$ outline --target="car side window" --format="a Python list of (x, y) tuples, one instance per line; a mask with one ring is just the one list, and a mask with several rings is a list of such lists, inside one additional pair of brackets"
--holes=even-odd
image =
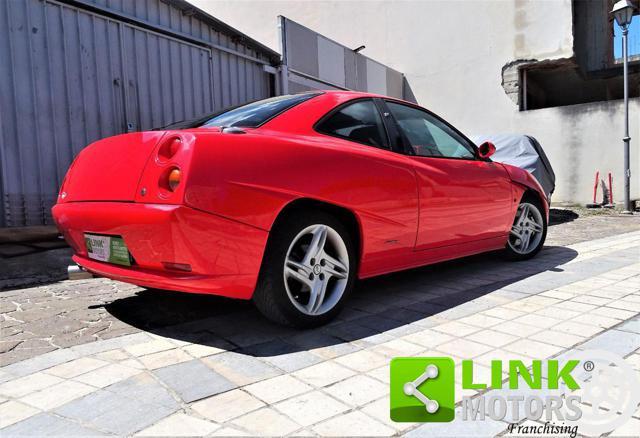
[(426, 112), (409, 106), (387, 101), (387, 106), (409, 143), (415, 155), (419, 156), (473, 159), (475, 155), (475, 150), (466, 140), (447, 125), (437, 118)]
[(368, 99), (366, 100), (359, 100), (341, 108), (319, 123), (316, 127), (317, 131), (326, 134), (342, 138), (359, 143), (382, 148), (388, 148), (386, 138), (386, 134), (382, 119), (373, 100)]

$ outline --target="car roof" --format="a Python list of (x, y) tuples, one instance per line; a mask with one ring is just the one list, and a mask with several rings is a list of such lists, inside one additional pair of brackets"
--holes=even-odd
[(401, 101), (414, 106), (418, 106), (416, 103), (410, 102), (400, 98), (384, 95), (375, 93), (347, 90), (343, 90), (328, 89), (324, 90), (312, 90), (307, 92), (319, 91), (326, 94), (335, 95), (350, 99), (359, 97), (380, 98), (389, 99), (397, 101)]

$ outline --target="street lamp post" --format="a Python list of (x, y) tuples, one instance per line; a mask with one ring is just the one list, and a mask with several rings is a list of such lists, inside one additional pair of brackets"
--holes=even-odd
[(615, 20), (622, 30), (623, 38), (622, 42), (623, 46), (623, 69), (624, 91), (625, 123), (625, 131), (623, 140), (624, 144), (624, 213), (630, 214), (632, 213), (630, 197), (630, 180), (631, 176), (630, 169), (630, 147), (629, 124), (628, 82), (628, 28), (631, 23), (633, 17), (634, 7), (629, 0), (620, 0), (614, 6), (611, 12), (614, 16)]

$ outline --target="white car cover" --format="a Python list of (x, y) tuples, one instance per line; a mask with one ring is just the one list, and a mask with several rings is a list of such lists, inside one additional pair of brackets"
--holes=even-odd
[(490, 135), (476, 135), (469, 138), (478, 146), (487, 141), (492, 142), (496, 148), (496, 152), (491, 158), (493, 161), (500, 162), (516, 166), (526, 170), (532, 174), (538, 181), (543, 188), (549, 202), (555, 187), (555, 175), (546, 155), (537, 140), (530, 136), (518, 134), (492, 134)]

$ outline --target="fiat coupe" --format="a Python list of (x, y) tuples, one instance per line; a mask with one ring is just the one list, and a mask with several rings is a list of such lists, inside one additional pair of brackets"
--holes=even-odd
[(544, 192), (533, 176), (519, 168), (491, 161), (495, 147), (489, 142), (477, 146), (452, 125), (422, 107), (396, 99), (362, 92), (328, 91), (279, 96), (243, 105), (193, 121), (174, 124), (160, 130), (125, 134), (100, 140), (85, 148), (70, 166), (53, 209), (56, 224), (74, 250), (73, 261), (93, 274), (152, 288), (252, 299), (261, 312), (275, 322), (300, 327), (316, 326), (336, 317), (357, 280), (499, 249), (514, 261), (533, 257), (543, 246), (547, 230), (548, 206)]

